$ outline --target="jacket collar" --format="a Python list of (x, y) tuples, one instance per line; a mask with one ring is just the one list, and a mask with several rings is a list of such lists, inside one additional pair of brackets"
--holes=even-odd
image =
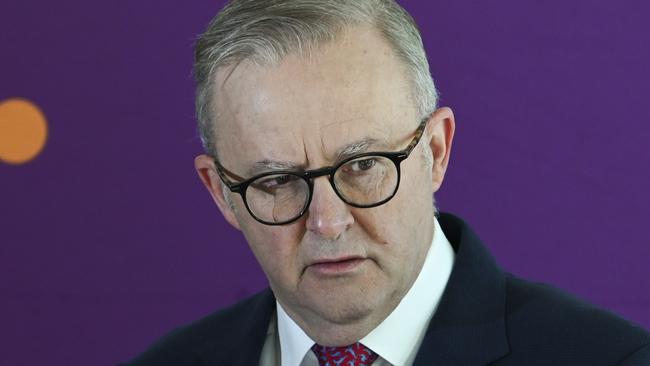
[(459, 365), (485, 365), (509, 353), (505, 319), (505, 275), (498, 267), (494, 259), (468, 225), (459, 218), (450, 214), (443, 213), (438, 218), (444, 232), (456, 252), (456, 258), (450, 278), (438, 308), (430, 324), (415, 361), (414, 365), (448, 364)]

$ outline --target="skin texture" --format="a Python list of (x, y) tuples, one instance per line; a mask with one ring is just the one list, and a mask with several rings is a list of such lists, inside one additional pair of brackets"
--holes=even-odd
[[(447, 166), (454, 132), (454, 116), (449, 108), (440, 108), (431, 116), (422, 139), (409, 158), (401, 163), (402, 179), (396, 196), (384, 205), (373, 208), (354, 208), (339, 200), (325, 176), (315, 180), (312, 201), (307, 213), (298, 221), (282, 226), (268, 226), (255, 221), (246, 210), (239, 195), (223, 190), (211, 157), (201, 154), (194, 160), (197, 172), (227, 221), (243, 233), (266, 275), (277, 298), (291, 317), (316, 342), (323, 345), (338, 346), (354, 343), (366, 335), (390, 314), (415, 281), (432, 240), (434, 212), (432, 196), (441, 186)], [(233, 173), (246, 178), (262, 171), (253, 169), (253, 163), (264, 160), (290, 162), (307, 170), (335, 164), (338, 152), (345, 145), (370, 136), (379, 142), (368, 151), (399, 151), (409, 143), (422, 116), (418, 115), (411, 97), (411, 89), (400, 62), (380, 33), (369, 25), (345, 29), (335, 41), (321, 46), (309, 55), (289, 55), (277, 65), (261, 66), (245, 61), (235, 66), (218, 71), (215, 79), (216, 97), (213, 104), (219, 121), (217, 145), (221, 164)], [(344, 271), (325, 273), (314, 263), (318, 261), (335, 261), (347, 257), (357, 258), (356, 263)], [(225, 201), (228, 194), (232, 207)]]

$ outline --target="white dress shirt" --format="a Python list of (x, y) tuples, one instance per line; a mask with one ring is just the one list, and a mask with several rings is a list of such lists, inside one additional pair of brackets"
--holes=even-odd
[[(428, 251), (422, 268), (414, 283), (402, 300), (388, 317), (360, 341), (364, 345), (379, 355), (373, 366), (409, 366), (413, 363), (429, 323), (437, 307), (446, 285), (452, 269), (455, 255), (436, 218), (432, 243)], [(315, 343), (288, 315), (277, 301), (277, 311), (269, 326), (260, 361), (260, 366), (318, 366), (318, 362), (311, 348)]]

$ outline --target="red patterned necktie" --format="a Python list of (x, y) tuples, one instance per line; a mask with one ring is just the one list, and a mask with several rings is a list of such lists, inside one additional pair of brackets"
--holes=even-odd
[(318, 360), (320, 366), (370, 366), (379, 356), (371, 350), (357, 341), (356, 343), (348, 346), (338, 347), (327, 347), (316, 344), (311, 348)]

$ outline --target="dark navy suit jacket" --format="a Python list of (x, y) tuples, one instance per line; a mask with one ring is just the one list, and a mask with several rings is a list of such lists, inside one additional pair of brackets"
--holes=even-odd
[[(449, 214), (440, 214), (439, 221), (456, 254), (453, 270), (437, 311), (431, 321), (413, 365), (456, 365), (583, 366), (650, 366), (650, 333), (611, 313), (592, 306), (550, 286), (529, 282), (503, 272), (472, 230), (461, 219)], [(257, 366), (270, 320), (275, 311), (275, 297), (268, 289), (227, 309), (219, 311), (201, 320), (173, 331), (127, 365), (137, 366), (244, 365)]]

